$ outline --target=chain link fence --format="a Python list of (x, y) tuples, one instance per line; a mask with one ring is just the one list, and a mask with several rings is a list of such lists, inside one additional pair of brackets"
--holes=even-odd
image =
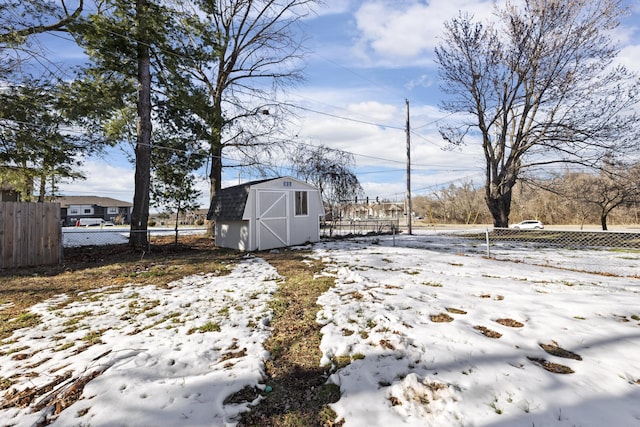
[(328, 222), (321, 222), (321, 238), (341, 237), (352, 236), (359, 236), (381, 234), (396, 234), (400, 232), (399, 219), (368, 219), (366, 220), (349, 220)]
[[(500, 228), (488, 229), (454, 230), (435, 232), (429, 237), (421, 237), (430, 241), (430, 248), (453, 251), (462, 255), (467, 254), (481, 255), (492, 259), (555, 267), (567, 270), (583, 271), (611, 275), (619, 275), (640, 278), (640, 232), (600, 231), (578, 231), (554, 229), (534, 230), (524, 230)], [(609, 267), (615, 259), (615, 269)]]
[(640, 251), (640, 232), (604, 231), (540, 230), (527, 230), (506, 228), (476, 229), (467, 230), (446, 230), (435, 233), (443, 235), (475, 241), (475, 247), (482, 245), (486, 250), (486, 255), (492, 257), (492, 250), (506, 250), (520, 248), (536, 250), (543, 249), (555, 249), (582, 250), (586, 249), (601, 250)]
[[(97, 246), (127, 244), (132, 231), (128, 228), (113, 226), (115, 227), (62, 227), (62, 242), (64, 248), (88, 246)], [(167, 228), (150, 228), (146, 231), (133, 231), (136, 232), (147, 233), (147, 239), (150, 246), (157, 244), (164, 244), (178, 241), (187, 236), (204, 236), (208, 232), (207, 228), (179, 228), (178, 230)]]
[(640, 232), (596, 231), (545, 230), (526, 230), (506, 228), (496, 228), (485, 231), (489, 249), (494, 246), (513, 244), (524, 245), (534, 248), (590, 249), (631, 249), (640, 250)]

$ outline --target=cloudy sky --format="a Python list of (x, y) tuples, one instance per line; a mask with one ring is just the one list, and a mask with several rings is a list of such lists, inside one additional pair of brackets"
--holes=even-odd
[[(482, 159), (477, 147), (466, 146), (461, 150), (447, 150), (437, 131), (437, 122), (448, 116), (438, 108), (441, 96), (433, 52), (439, 41), (444, 22), (456, 16), (459, 11), (469, 12), (481, 21), (492, 17), (494, 0), (328, 0), (304, 24), (309, 52), (306, 57), (306, 81), (288, 94), (288, 100), (300, 106), (296, 122), (291, 125), (291, 139), (305, 144), (324, 145), (352, 153), (356, 161), (356, 171), (367, 196), (402, 200), (406, 187), (406, 100), (409, 104), (411, 129), (412, 194), (417, 195), (430, 193), (442, 185), (472, 180), (476, 185), (483, 183)], [(131, 202), (133, 195), (133, 168), (124, 161), (122, 153), (114, 152), (101, 159), (87, 159), (85, 171), (88, 177), (86, 181), (64, 186), (60, 189), (67, 195), (101, 195)], [(627, 0), (634, 10), (614, 36), (620, 41), (621, 53), (620, 62), (640, 72), (640, 7), (636, 1)], [(224, 175), (224, 186), (259, 178), (248, 171), (231, 169)], [(203, 170), (202, 177), (203, 205), (208, 195), (208, 188)]]

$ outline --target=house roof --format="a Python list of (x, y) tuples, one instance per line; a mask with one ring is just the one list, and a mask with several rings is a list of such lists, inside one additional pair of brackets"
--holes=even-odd
[(66, 208), (72, 205), (93, 205), (105, 207), (130, 207), (134, 204), (127, 202), (122, 201), (115, 199), (106, 197), (90, 196), (67, 196), (65, 197), (57, 197), (52, 201), (56, 203), (60, 203), (61, 207)]
[(230, 187), (225, 188), (217, 191), (212, 200), (207, 216), (207, 220), (241, 220), (243, 215), (250, 188), (253, 185), (273, 180), (279, 178), (273, 178), (261, 180), (253, 181)]

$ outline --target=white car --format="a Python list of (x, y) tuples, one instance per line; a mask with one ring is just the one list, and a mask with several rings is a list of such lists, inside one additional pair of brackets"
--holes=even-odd
[(544, 225), (541, 221), (537, 220), (526, 220), (519, 223), (512, 225), (511, 228), (516, 229), (544, 229)]

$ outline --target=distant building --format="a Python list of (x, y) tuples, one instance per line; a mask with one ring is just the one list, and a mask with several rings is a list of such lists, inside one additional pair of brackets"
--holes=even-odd
[(387, 202), (389, 201), (375, 202), (372, 200), (371, 202), (357, 203), (343, 206), (342, 211), (343, 219), (356, 219), (360, 220), (373, 219), (380, 219), (384, 220), (391, 219), (398, 219), (404, 216), (404, 202)]
[(60, 203), (61, 213), (61, 222), (63, 226), (74, 226), (81, 218), (94, 218), (117, 223), (129, 224), (131, 219), (132, 203), (122, 201), (106, 197), (88, 196), (69, 196), (65, 197), (57, 197), (52, 201), (56, 203)]

